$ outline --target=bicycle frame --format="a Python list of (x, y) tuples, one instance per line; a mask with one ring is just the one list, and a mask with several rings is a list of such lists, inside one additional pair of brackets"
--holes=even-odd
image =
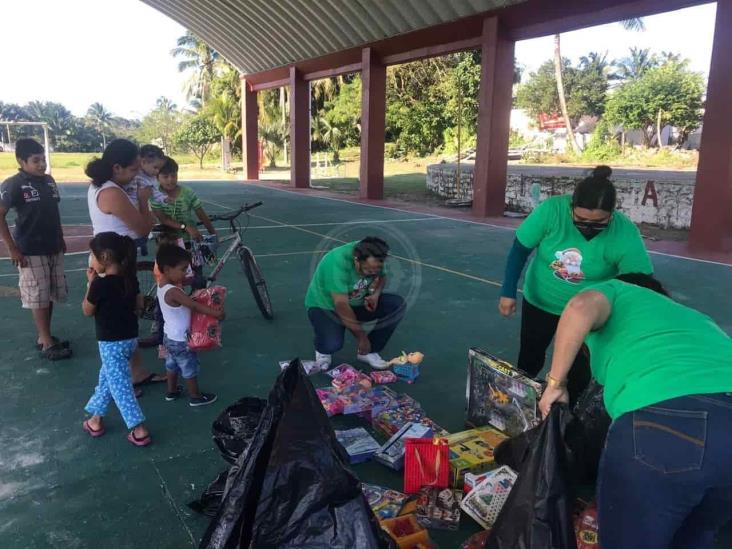
[(243, 245), (241, 236), (239, 230), (235, 230), (233, 234), (227, 236), (220, 240), (220, 244), (232, 240), (233, 241), (224, 254), (220, 258), (216, 266), (210, 274), (206, 278), (207, 286), (214, 282), (229, 258), (237, 249)]

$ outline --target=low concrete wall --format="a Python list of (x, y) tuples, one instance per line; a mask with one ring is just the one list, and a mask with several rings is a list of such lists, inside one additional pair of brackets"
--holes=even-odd
[[(695, 172), (617, 169), (613, 173), (612, 179), (618, 191), (618, 208), (637, 223), (648, 223), (664, 228), (686, 229), (690, 227), (695, 178)], [(506, 197), (506, 210), (516, 212), (529, 213), (547, 197), (572, 193), (577, 182), (589, 173), (589, 169), (562, 167), (510, 165), (508, 171)], [(457, 164), (444, 163), (427, 166), (427, 188), (446, 198), (472, 199), (473, 170), (474, 165), (470, 163), (461, 164), (460, 193), (457, 188)]]

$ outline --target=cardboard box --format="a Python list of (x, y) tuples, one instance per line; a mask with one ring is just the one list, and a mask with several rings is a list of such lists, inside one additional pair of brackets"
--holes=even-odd
[(375, 485), (363, 483), (362, 488), (364, 494), (371, 508), (378, 520), (383, 520), (393, 518), (400, 515), (402, 510), (403, 506), (409, 498), (409, 496), (401, 492)]
[(460, 504), (462, 497), (462, 492), (445, 488), (424, 487), (420, 490), (417, 502), (417, 506), (416, 517), (418, 522), (426, 528), (431, 528), (455, 530), (459, 528), (460, 514)]
[(431, 542), (427, 530), (417, 521), (415, 516), (411, 514), (384, 520), (380, 522), (381, 527), (393, 538), (399, 549), (412, 549), (418, 546), (429, 546)]
[(486, 529), (492, 528), (503, 506), (507, 500), (511, 490), (517, 478), (516, 473), (507, 466), (503, 466), (488, 475), (486, 479), (474, 487), (461, 503), (462, 510)]
[(361, 463), (372, 458), (374, 454), (380, 447), (377, 441), (363, 428), (357, 428), (340, 431), (335, 431), (336, 437), (338, 441), (344, 448), (348, 454), (351, 464)]
[(480, 473), (495, 468), (494, 457), (493, 453), (496, 446), (508, 437), (504, 434), (489, 426), (485, 426), (446, 436), (450, 452), (450, 485), (455, 488), (462, 488), (464, 481), (465, 472)]
[(390, 468), (398, 471), (402, 469), (404, 465), (405, 441), (408, 438), (432, 438), (432, 431), (430, 427), (417, 423), (410, 423), (406, 424), (383, 445), (379, 449), (374, 455), (374, 460)]

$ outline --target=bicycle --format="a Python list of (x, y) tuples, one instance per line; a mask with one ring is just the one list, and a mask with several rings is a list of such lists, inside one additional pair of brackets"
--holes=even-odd
[[(243, 230), (237, 219), (239, 216), (252, 210), (262, 205), (261, 201), (250, 205), (245, 204), (235, 211), (229, 213), (209, 216), (212, 222), (221, 221), (228, 221), (231, 233), (218, 241), (220, 245), (232, 241), (224, 253), (217, 259), (213, 256), (215, 266), (209, 275), (205, 277), (205, 287), (211, 286), (216, 280), (229, 258), (235, 253), (238, 258), (242, 269), (247, 279), (255, 301), (263, 317), (268, 320), (273, 319), (273, 310), (269, 293), (264, 277), (251, 249), (244, 245), (242, 235), (246, 230), (246, 225)], [(160, 336), (153, 331), (157, 325), (157, 282), (153, 273), (154, 267), (154, 261), (138, 261), (137, 266), (139, 284), (144, 299), (141, 320), (140, 333), (150, 333), (147, 335), (138, 337), (138, 346), (143, 347), (150, 347), (159, 344)], [(151, 234), (159, 236), (165, 229), (161, 226), (156, 226)], [(149, 330), (145, 330), (145, 322), (150, 322)], [(201, 245), (193, 243), (194, 248)]]

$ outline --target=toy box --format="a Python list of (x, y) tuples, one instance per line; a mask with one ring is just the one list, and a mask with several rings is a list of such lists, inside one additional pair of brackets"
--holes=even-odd
[(495, 467), (493, 452), (496, 446), (508, 437), (490, 426), (485, 426), (449, 435), (447, 436), (450, 452), (450, 485), (456, 489), (463, 486), (465, 472), (482, 472)]
[(411, 422), (416, 423), (420, 423), (431, 428), (434, 436), (446, 436), (447, 432), (433, 421), (427, 417), (422, 409), (407, 405), (402, 405), (397, 408), (385, 410), (375, 416), (372, 423), (373, 427), (389, 437), (393, 436), (396, 433), (406, 424)]
[(380, 446), (376, 440), (363, 428), (355, 428), (341, 431), (335, 431), (336, 437), (338, 441), (344, 448), (348, 454), (350, 463), (354, 464), (368, 461), (379, 448)]
[(430, 427), (417, 423), (409, 423), (406, 424), (396, 433), (375, 453), (374, 460), (390, 468), (398, 471), (402, 469), (404, 464), (405, 442), (407, 438), (432, 438), (432, 431)]
[(353, 414), (358, 414), (370, 411), (373, 405), (373, 402), (370, 397), (370, 392), (364, 389), (359, 385), (351, 385), (340, 391), (336, 391), (343, 406), (342, 413), (346, 415)]
[(431, 528), (455, 530), (459, 528), (460, 514), (460, 504), (462, 496), (462, 492), (444, 488), (424, 487), (420, 490), (417, 502), (416, 518), (418, 522), (426, 528)]
[(506, 466), (502, 466), (489, 474), (485, 480), (473, 488), (469, 494), (465, 496), (461, 504), (461, 508), (484, 528), (488, 529), (492, 527), (509, 495), (517, 476), (513, 470)]
[(393, 372), (400, 380), (410, 384), (414, 383), (420, 374), (420, 368), (419, 364), (408, 364), (397, 364), (393, 366)]
[(363, 492), (371, 508), (378, 520), (393, 518), (399, 515), (405, 502), (409, 499), (409, 496), (401, 492), (379, 486), (363, 483), (362, 488)]
[(397, 376), (393, 372), (389, 371), (373, 371), (370, 375), (374, 383), (379, 384), (385, 384), (392, 383), (397, 381)]
[(327, 387), (325, 388), (320, 388), (316, 389), (316, 393), (328, 416), (331, 417), (338, 414), (342, 414), (344, 408), (343, 403), (340, 398), (340, 394), (332, 387)]
[(380, 522), (381, 527), (393, 538), (399, 549), (413, 549), (416, 547), (429, 547), (431, 543), (427, 530), (417, 521), (415, 515), (411, 514), (384, 520)]
[(464, 496), (467, 496), (474, 487), (481, 482), (487, 478), (493, 471), (486, 471), (486, 472), (478, 474), (467, 472), (464, 475), (464, 479), (463, 490)]
[(538, 404), (544, 386), (524, 373), (514, 368), (508, 363), (495, 357), (480, 349), (472, 348), (469, 351), (468, 372), (466, 394), (467, 407), (466, 412), (466, 423), (472, 427), (491, 425), (511, 437), (515, 436), (539, 424)]
[(352, 385), (358, 385), (364, 389), (370, 389), (372, 385), (371, 379), (367, 376), (351, 366), (346, 364), (343, 364), (326, 373), (332, 378), (332, 386), (339, 390), (343, 390)]

